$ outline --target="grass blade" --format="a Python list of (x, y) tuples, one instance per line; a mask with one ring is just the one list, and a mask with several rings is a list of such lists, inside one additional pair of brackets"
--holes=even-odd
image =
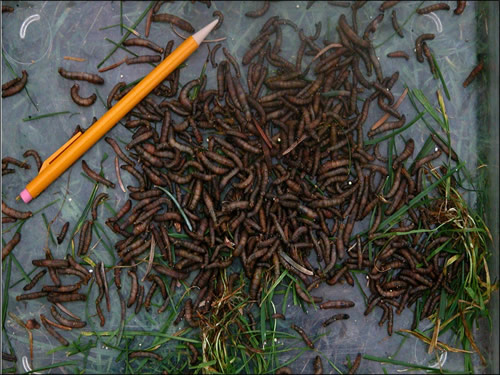
[(63, 111), (59, 112), (55, 112), (41, 115), (36, 116), (32, 116), (30, 115), (26, 118), (22, 119), (23, 123), (24, 122), (32, 121), (44, 118), (57, 116), (59, 115), (71, 113), (70, 111)]
[(167, 190), (162, 187), (158, 186), (155, 185), (155, 187), (165, 192), (174, 203), (178, 209), (181, 215), (185, 221), (187, 226), (190, 231), (193, 231), (192, 226), (188, 218), (184, 212), (181, 206), (177, 201), (175, 197)]
[(436, 68), (437, 73), (442, 85), (446, 96), (448, 100), (452, 100), (451, 99), (448, 89), (441, 71), (436, 59), (435, 58), (433, 53), (431, 51), (431, 56), (434, 62), (434, 64)]

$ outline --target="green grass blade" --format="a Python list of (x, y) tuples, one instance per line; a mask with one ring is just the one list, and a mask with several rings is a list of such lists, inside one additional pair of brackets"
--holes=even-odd
[(181, 215), (185, 221), (187, 226), (190, 231), (193, 231), (192, 226), (187, 216), (183, 210), (181, 206), (174, 196), (167, 190), (162, 187), (158, 186), (155, 185), (155, 187), (165, 192), (174, 203), (180, 212)]
[(431, 56), (434, 62), (434, 64), (436, 68), (437, 73), (442, 85), (446, 96), (448, 100), (451, 100), (451, 98), (446, 84), (440, 68), (438, 63), (434, 56), (434, 55), (431, 51)]
[(59, 115), (71, 113), (70, 111), (62, 111), (60, 112), (55, 112), (41, 115), (35, 116), (30, 115), (26, 118), (22, 119), (23, 123), (24, 122), (32, 121), (44, 118), (57, 116)]

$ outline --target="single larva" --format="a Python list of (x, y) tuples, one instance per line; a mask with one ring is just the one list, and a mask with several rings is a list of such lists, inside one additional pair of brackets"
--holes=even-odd
[(322, 361), (320, 356), (316, 356), (314, 360), (313, 366), (314, 372), (315, 375), (321, 375), (324, 373), (323, 370), (323, 366)]
[(391, 14), (391, 19), (392, 25), (397, 34), (402, 38), (404, 37), (402, 30), (398, 22), (396, 12), (394, 9)]
[(31, 211), (28, 211), (24, 212), (16, 210), (6, 205), (4, 201), (2, 199), (2, 213), (7, 216), (15, 218), (21, 220), (30, 218), (33, 215)]
[(483, 69), (484, 65), (483, 61), (481, 60), (478, 64), (471, 72), (463, 83), (463, 87), (466, 88), (475, 78)]
[(75, 293), (69, 294), (65, 294), (49, 293), (48, 297), (47, 298), (48, 301), (53, 303), (62, 302), (71, 302), (82, 301), (86, 301), (86, 295), (84, 294)]
[(257, 18), (263, 16), (268, 10), (270, 6), (270, 1), (266, 0), (265, 0), (263, 4), (262, 8), (259, 9), (254, 11), (250, 11), (246, 13), (245, 12), (245, 16), (253, 18)]
[(160, 355), (159, 354), (148, 351), (133, 351), (135, 352), (130, 352), (128, 356), (130, 359), (137, 358), (145, 358), (154, 359), (161, 362), (163, 359), (164, 358)]
[(24, 286), (23, 289), (24, 291), (28, 291), (32, 289), (38, 282), (47, 272), (48, 271), (44, 269), (36, 274), (31, 280), (31, 282)]
[(161, 13), (163, 14), (157, 14), (153, 15), (152, 20), (155, 22), (163, 22), (170, 23), (175, 26), (176, 26), (185, 31), (191, 33), (193, 33), (195, 30), (192, 25), (188, 22), (174, 15), (165, 13)]
[[(8, 82), (2, 86), (2, 97), (8, 97), (18, 93), (19, 92), (24, 88), (27, 82), (28, 78), (28, 74), (24, 69), (22, 72), (22, 76), (19, 80), (15, 79), (11, 81)], [(4, 90), (4, 86), (6, 87)]]
[(88, 165), (85, 160), (82, 160), (82, 168), (83, 170), (89, 177), (97, 182), (101, 183), (110, 188), (115, 188), (115, 184), (101, 176), (97, 173), (90, 169)]
[(73, 292), (79, 289), (80, 287), (80, 283), (76, 283), (78, 284), (70, 285), (59, 286), (47, 285), (42, 287), (42, 291), (45, 292), (69, 293)]
[(355, 374), (357, 370), (359, 367), (362, 357), (361, 353), (358, 353), (356, 357), (349, 370), (348, 374)]
[(406, 52), (402, 51), (395, 51), (387, 54), (387, 57), (394, 58), (403, 58), (408, 61), (409, 60), (409, 56)]
[(427, 163), (440, 157), (442, 152), (438, 149), (437, 151), (427, 156), (422, 158), (417, 161), (416, 162), (413, 169), (414, 173), (416, 171), (420, 168)]
[(399, 1), (400, 0), (393, 0), (391, 1), (384, 1), (379, 8), (379, 10), (383, 12), (384, 11), (396, 5)]
[(154, 283), (152, 285), (151, 283), (151, 288), (149, 288), (149, 291), (144, 300), (144, 307), (148, 312), (151, 308), (151, 299), (152, 299), (157, 287), (158, 287), (158, 284)]
[(40, 171), (41, 168), (43, 163), (41, 158), (37, 151), (31, 149), (24, 152), (23, 157), (27, 158), (28, 156), (32, 156), (35, 160), (35, 162), (37, 166), (37, 170)]
[(320, 304), (319, 307), (322, 309), (331, 309), (346, 308), (350, 308), (354, 306), (354, 302), (350, 301), (338, 300), (330, 300), (332, 301), (327, 301)]
[(104, 84), (104, 79), (96, 74), (91, 73), (79, 72), (73, 72), (67, 71), (63, 68), (61, 66), (58, 70), (59, 74), (64, 78), (74, 80), (81, 80), (96, 84)]
[(306, 344), (310, 349), (314, 349), (315, 348), (313, 343), (309, 338), (305, 332), (302, 328), (294, 324), (292, 324), (291, 327), (293, 329), (300, 335)]
[(92, 218), (95, 222), (97, 219), (97, 208), (101, 201), (105, 200), (109, 198), (109, 195), (105, 193), (99, 193), (101, 194), (97, 195), (92, 204), (91, 215), (92, 213)]
[(454, 9), (454, 14), (458, 15), (462, 14), (465, 9), (466, 5), (467, 2), (464, 0), (461, 0), (457, 1), (457, 6), (455, 10)]
[(97, 96), (95, 93), (86, 98), (79, 95), (79, 91), (80, 87), (78, 84), (74, 84), (71, 88), (71, 97), (74, 102), (79, 105), (85, 107), (90, 106), (96, 102)]
[(143, 56), (139, 56), (131, 58), (127, 58), (125, 62), (126, 62), (127, 65), (145, 63), (149, 63), (160, 62), (162, 58), (161, 57), (160, 55), (141, 55)]
[(424, 56), (426, 57), (429, 63), (430, 69), (432, 74), (435, 75), (437, 71), (434, 62), (434, 60), (431, 53), (430, 49), (426, 43), (424, 43), (426, 42), (422, 43), (422, 47)]
[(417, 9), (416, 12), (420, 15), (428, 14), (429, 13), (440, 10), (450, 10), (450, 6), (448, 4), (444, 3), (437, 3), (439, 4), (434, 4), (426, 7)]
[(87, 219), (84, 223), (80, 232), (77, 255), (79, 256), (84, 255), (87, 253), (90, 246), (90, 239), (89, 241), (87, 240), (89, 230), (91, 234), (92, 229), (91, 226), (91, 222)]
[(40, 292), (35, 292), (23, 294), (16, 296), (16, 301), (29, 300), (41, 298), (46, 297), (48, 294), (48, 292), (44, 292), (38, 291)]
[(276, 370), (275, 374), (278, 375), (289, 375), (293, 374), (292, 370), (288, 367), (284, 366)]
[(143, 304), (144, 294), (144, 286), (142, 285), (140, 285), (136, 300), (136, 306), (134, 311), (136, 315), (139, 314)]
[(139, 46), (148, 48), (160, 54), (164, 52), (163, 48), (159, 46), (152, 42), (152, 41), (141, 38), (133, 38), (125, 40), (122, 44), (125, 46)]
[(345, 320), (349, 319), (349, 315), (347, 314), (335, 314), (323, 322), (321, 326), (326, 327), (335, 321), (340, 320)]
[(441, 140), (437, 135), (433, 134), (431, 134), (431, 137), (432, 139), (435, 143), (445, 154), (450, 155), (451, 159), (455, 161), (458, 161), (458, 155), (443, 142)]
[(20, 241), (21, 239), (21, 234), (18, 232), (16, 232), (12, 238), (6, 245), (2, 247), (2, 261), (8, 256)]
[(67, 268), (69, 264), (67, 260), (61, 259), (36, 259), (31, 261), (34, 266), (41, 267), (46, 267), (63, 268)]
[(397, 169), (398, 165), (413, 155), (414, 150), (415, 146), (414, 140), (410, 138), (406, 143), (404, 149), (399, 156), (395, 159), (394, 160), (392, 166), (393, 169)]
[(108, 95), (106, 104), (108, 108), (111, 108), (113, 99), (114, 99), (116, 94), (117, 94), (120, 89), (126, 86), (126, 83), (124, 82), (118, 82), (112, 89)]

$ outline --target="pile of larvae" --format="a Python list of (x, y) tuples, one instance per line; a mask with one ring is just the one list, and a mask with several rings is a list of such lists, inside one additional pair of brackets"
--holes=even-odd
[[(183, 319), (192, 327), (199, 327), (201, 316), (210, 314), (212, 304), (226, 292), (238, 288), (240, 269), (246, 276), (245, 290), (251, 301), (260, 302), (264, 276), (276, 280), (285, 269), (300, 282), (295, 284), (297, 295), (307, 303), (315, 303), (324, 309), (354, 307), (351, 301), (327, 300), (313, 294), (323, 281), (332, 286), (345, 281), (354, 286), (351, 270), (366, 270), (370, 294), (365, 316), (378, 307), (382, 313), (380, 325), (387, 324), (387, 334), (392, 335), (394, 311), (398, 314), (421, 298), (425, 300), (420, 320), (431, 314), (438, 308), (442, 290), (453, 295), (452, 283), (462, 265), (463, 256), (443, 273), (448, 255), (428, 256), (450, 237), (429, 238), (426, 232), (399, 234), (417, 229), (434, 229), (438, 221), (429, 207), (410, 208), (390, 231), (400, 235), (378, 237), (384, 230), (379, 224), (421, 192), (430, 176), (431, 162), (444, 154), (456, 155), (434, 136), (437, 151), (412, 162), (415, 145), (413, 139), (407, 139), (401, 154), (384, 156), (378, 146), (364, 146), (365, 137), (382, 136), (405, 125), (405, 116), (399, 112), (391, 89), (398, 80), (398, 73), (384, 74), (370, 39), (377, 25), (369, 24), (361, 37), (342, 14), (337, 27), (340, 43), (325, 51), (317, 43), (321, 33), (321, 23), (317, 23), (315, 35), (308, 36), (291, 21), (275, 16), (268, 19), (245, 53), (241, 64), (248, 67), (246, 83), (235, 59), (224, 49), (225, 59), (217, 63), (212, 53), (212, 61), (217, 70), (217, 88), (208, 89), (206, 76), (187, 82), (179, 92), (179, 68), (126, 116), (124, 126), (134, 132), (131, 141), (122, 149), (114, 139), (107, 137), (106, 141), (124, 163), (121, 168), (137, 178), (137, 186), (128, 186), (129, 198), (116, 215), (107, 219), (107, 226), (124, 238), (114, 245), (120, 261), (112, 268), (124, 319), (127, 307), (151, 309), (151, 301), (156, 292), (163, 299), (158, 313), (165, 311), (179, 280), (188, 280), (196, 299), (187, 298), (176, 321)], [(55, 285), (43, 287), (41, 291), (17, 296), (18, 300), (44, 297), (75, 317), (62, 303), (85, 300), (85, 295), (77, 292), (94, 276), (100, 292), (95, 305), (103, 327), (106, 321), (100, 305), (105, 295), (110, 310), (107, 275), (102, 264), (98, 264), (92, 274), (70, 256), (65, 259), (53, 259), (47, 254), (47, 259), (33, 260), (34, 265), (47, 268)], [(97, 206), (108, 194), (102, 193), (95, 198), (91, 220), (84, 221), (76, 253), (80, 257), (88, 254)], [(300, 45), (295, 63), (280, 56), (283, 27), (291, 28), (298, 34)], [(52, 306), (54, 322), (43, 315), (42, 323), (66, 345), (67, 341), (52, 329), (60, 325), (78, 328), (85, 322), (65, 318)], [(108, 96), (109, 107), (133, 88), (120, 81)], [(377, 106), (387, 115), (367, 132), (367, 116), (372, 106)], [(95, 172), (83, 161), (84, 172), (109, 188), (115, 188), (114, 183)], [(76, 285), (62, 285), (59, 275), (77, 275), (81, 279)], [(131, 283), (128, 301), (120, 292), (123, 282)], [(367, 231), (355, 230), (356, 223), (371, 222)], [(233, 271), (226, 284), (221, 281), (226, 269)], [(202, 360), (192, 346), (192, 364)], [(347, 318), (348, 314), (338, 314), (324, 323)], [(162, 357), (157, 354), (136, 352), (136, 356)], [(368, 242), (373, 246), (374, 259), (369, 259)], [(190, 239), (179, 239), (176, 233), (185, 233)], [(389, 167), (395, 173), (391, 184), (389, 178)], [(293, 326), (303, 337), (308, 338), (301, 328)], [(312, 61), (304, 68), (305, 55)], [(150, 253), (159, 252), (152, 263)], [(174, 43), (170, 40), (166, 49), (170, 51)]]

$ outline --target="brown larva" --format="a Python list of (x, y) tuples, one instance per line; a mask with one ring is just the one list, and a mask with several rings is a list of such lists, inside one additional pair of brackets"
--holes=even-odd
[(188, 22), (174, 15), (166, 13), (161, 13), (163, 14), (157, 14), (153, 15), (152, 20), (152, 21), (157, 22), (163, 22), (170, 23), (175, 26), (179, 27), (180, 29), (185, 31), (189, 33), (194, 33), (195, 30), (192, 25)]
[(246, 13), (245, 12), (245, 16), (253, 18), (257, 18), (263, 16), (268, 10), (270, 6), (270, 1), (266, 0), (261, 8), (254, 11), (250, 11)]
[(314, 349), (315, 348), (313, 343), (309, 338), (305, 332), (302, 328), (294, 324), (292, 324), (291, 327), (293, 329), (300, 335), (306, 344), (310, 349)]
[(448, 4), (444, 3), (437, 3), (439, 4), (434, 4), (426, 7), (417, 9), (416, 12), (420, 15), (428, 14), (429, 13), (439, 10), (449, 10), (450, 8), (450, 6)]
[(28, 77), (28, 73), (24, 70), (22, 72), (22, 77), (19, 79), (15, 79), (8, 82), (3, 85), (2, 86), (2, 97), (8, 97), (18, 93), (19, 92), (24, 88), (27, 82)]
[(101, 183), (110, 188), (115, 188), (115, 184), (101, 176), (97, 173), (90, 169), (88, 165), (85, 160), (82, 160), (82, 168), (83, 170), (89, 177), (97, 182)]
[(81, 80), (96, 84), (102, 84), (104, 83), (104, 79), (99, 76), (95, 74), (82, 72), (73, 72), (67, 71), (63, 68), (61, 66), (58, 70), (59, 74), (63, 77), (67, 79), (76, 80)]
[(71, 97), (74, 102), (79, 105), (85, 107), (90, 106), (96, 102), (97, 96), (95, 93), (88, 97), (82, 97), (79, 95), (79, 91), (80, 87), (78, 84), (74, 84), (71, 88)]

